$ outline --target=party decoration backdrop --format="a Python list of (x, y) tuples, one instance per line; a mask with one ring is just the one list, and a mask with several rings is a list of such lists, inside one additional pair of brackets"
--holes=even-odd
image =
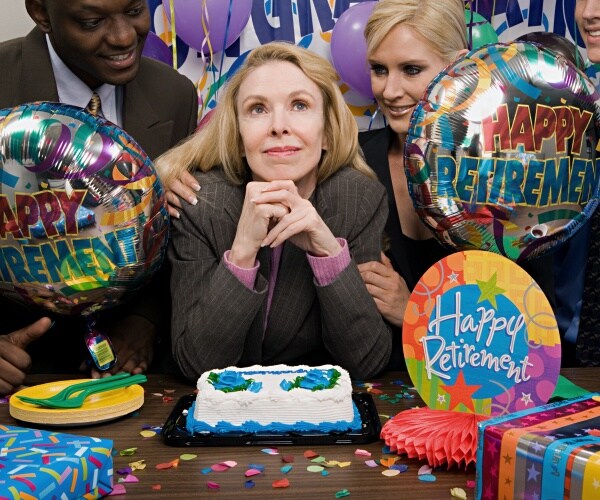
[(588, 220), (598, 203), (599, 179), (595, 164), (599, 140), (600, 108), (594, 103), (600, 97), (592, 82), (568, 60), (531, 43), (491, 44), (468, 54), (439, 74), (430, 85), (413, 112), (405, 149), (407, 177), (414, 205), (422, 219), (442, 242), (458, 250), (478, 249), (496, 252), (515, 260), (523, 260), (537, 256), (569, 238)]
[[(251, 12), (248, 20), (236, 39), (222, 52), (214, 50), (212, 55), (205, 55), (189, 45), (178, 35), (175, 46), (176, 54), (175, 67), (197, 84), (201, 104), (199, 120), (218, 103), (219, 90), (244, 59), (248, 51), (257, 46), (275, 40), (286, 40), (314, 51), (331, 61), (331, 37), (333, 28), (344, 12), (353, 7), (373, 0), (251, 0)], [(465, 7), (472, 9), (492, 25), (500, 41), (509, 42), (526, 33), (536, 31), (551, 31), (578, 42), (580, 48), (583, 44), (578, 36), (573, 14), (576, 0), (465, 0)], [(196, 7), (196, 12), (202, 11), (203, 0), (148, 0), (153, 16), (153, 31), (172, 47), (173, 35), (165, 10), (172, 3), (175, 9), (180, 2), (187, 2), (185, 11), (189, 14), (189, 3)], [(360, 94), (342, 82), (341, 87), (361, 129), (384, 125), (379, 118), (371, 120), (376, 109), (371, 98)], [(487, 24), (473, 20), (473, 26), (467, 26), (467, 34), (476, 41), (484, 34), (485, 40), (489, 39), (490, 32), (478, 33), (479, 27), (488, 30)], [(364, 70), (362, 62), (353, 57), (356, 72)], [(202, 22), (200, 16), (196, 15), (197, 34), (202, 32)], [(231, 36), (237, 28), (230, 22), (226, 32)], [(590, 67), (587, 73), (595, 79), (596, 67)], [(219, 0), (227, 9), (233, 0)], [(353, 61), (346, 61), (346, 65), (351, 65)]]
[(118, 127), (100, 117), (94, 117), (77, 107), (41, 102), (0, 110), (0, 293), (22, 302), (34, 303), (59, 313), (84, 315), (119, 304), (147, 281), (160, 265), (166, 248), (169, 221), (163, 189), (150, 160), (133, 139)]

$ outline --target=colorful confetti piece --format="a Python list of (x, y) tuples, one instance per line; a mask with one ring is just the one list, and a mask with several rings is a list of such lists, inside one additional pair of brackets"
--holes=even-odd
[(395, 464), (389, 467), (391, 468), (389, 469), (398, 470), (400, 473), (405, 472), (408, 470), (408, 466), (404, 464)]
[(311, 459), (319, 456), (320, 455), (311, 450), (308, 450), (304, 452), (304, 457), (308, 459)]
[(197, 455), (193, 454), (183, 454), (179, 456), (180, 460), (187, 461), (197, 458)]
[(465, 490), (461, 488), (457, 487), (450, 489), (450, 493), (453, 498), (456, 498), (460, 500), (467, 500), (467, 495)]
[(278, 480), (273, 482), (272, 484), (273, 488), (286, 488), (290, 486), (290, 483), (288, 479), (286, 478), (284, 479)]
[(321, 470), (321, 475), (324, 476), (324, 477), (329, 475), (329, 472), (327, 470), (323, 470), (322, 472)]
[(174, 461), (163, 463), (157, 464), (156, 467), (157, 470), (164, 470), (174, 468), (178, 466), (179, 464), (179, 459), (172, 460)]
[(251, 469), (256, 469), (260, 471), (260, 472), (264, 472), (265, 468), (265, 466), (261, 464), (248, 464), (248, 468)]
[(207, 488), (212, 490), (216, 490), (220, 489), (220, 487), (219, 483), (208, 481), (207, 484)]
[(370, 457), (371, 455), (372, 454), (368, 451), (363, 449), (356, 449), (354, 453), (355, 455), (359, 456), (363, 456)]
[(251, 480), (247, 480), (246, 482), (245, 480), (244, 487), (247, 488), (253, 488), (255, 486), (255, 482)]
[(137, 483), (140, 481), (139, 480), (136, 476), (129, 474), (123, 478), (119, 478), (119, 482), (122, 483)]
[(113, 485), (112, 491), (107, 495), (110, 496), (126, 495), (126, 490), (124, 485), (118, 483)]
[(291, 463), (295, 462), (295, 459), (293, 455), (283, 455), (282, 457), (282, 461), (285, 463)]
[(431, 474), (432, 470), (432, 468), (428, 465), (424, 465), (420, 467), (418, 471), (418, 475), (427, 474)]
[(378, 467), (379, 464), (374, 460), (368, 460), (364, 462), (367, 466), (372, 468), (377, 467)]
[(248, 469), (245, 473), (245, 477), (251, 477), (262, 473), (263, 472), (257, 469)]
[(345, 497), (350, 496), (350, 494), (349, 490), (345, 489), (344, 489), (337, 491), (335, 494), (335, 498), (337, 498), (337, 499)]
[(392, 477), (397, 475), (400, 474), (400, 471), (395, 469), (386, 469), (381, 472), (381, 474), (384, 476), (388, 477)]
[(147, 466), (144, 459), (138, 461), (132, 462), (128, 464), (131, 472), (138, 470), (144, 470)]
[(140, 433), (141, 436), (145, 438), (149, 438), (154, 437), (156, 436), (156, 432), (151, 430), (142, 430)]
[(422, 481), (429, 482), (435, 482), (437, 477), (431, 474), (420, 474), (419, 476), (418, 474), (418, 479)]
[(293, 467), (291, 465), (281, 466), (280, 471), (284, 474), (286, 474), (291, 471)]
[(154, 484), (151, 486), (152, 490), (157, 490), (157, 491), (162, 489), (162, 488), (161, 484)]
[(324, 470), (325, 469), (321, 466), (317, 465), (307, 466), (307, 471), (315, 473), (316, 472), (320, 472)]
[(130, 448), (122, 450), (119, 452), (120, 456), (133, 456), (135, 453), (137, 449), (135, 446), (134, 448)]
[(278, 455), (279, 453), (279, 451), (275, 448), (266, 448), (261, 450), (263, 453), (271, 455)]

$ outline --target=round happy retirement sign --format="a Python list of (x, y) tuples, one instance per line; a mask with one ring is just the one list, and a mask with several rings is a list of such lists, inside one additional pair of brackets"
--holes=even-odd
[(560, 370), (561, 348), (557, 323), (548, 300), (533, 279), (519, 266), (507, 258), (488, 252), (474, 250), (455, 253), (439, 261), (425, 273), (412, 292), (405, 314), (403, 329), (403, 348), (409, 374), (422, 399), (432, 409), (459, 411), (497, 416), (546, 403), (553, 393)]

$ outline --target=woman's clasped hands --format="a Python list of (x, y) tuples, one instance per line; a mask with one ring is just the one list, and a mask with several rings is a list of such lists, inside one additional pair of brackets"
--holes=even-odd
[(261, 247), (276, 247), (288, 241), (314, 256), (336, 256), (342, 248), (337, 240), (309, 200), (303, 198), (292, 180), (277, 180), (269, 182), (251, 182), (247, 184), (244, 202), (236, 234), (229, 257), (231, 262), (242, 267), (252, 267), (257, 253)]

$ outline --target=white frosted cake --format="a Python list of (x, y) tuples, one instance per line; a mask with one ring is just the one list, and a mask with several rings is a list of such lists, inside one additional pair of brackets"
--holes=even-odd
[(265, 432), (275, 433), (316, 431), (325, 432), (343, 432), (361, 429), (361, 418), (352, 400), (352, 386), (348, 372), (339, 366), (325, 365), (319, 367), (278, 365), (265, 367), (257, 365), (245, 368), (230, 367), (203, 373), (197, 383), (198, 395), (188, 413), (187, 428), (190, 433)]

